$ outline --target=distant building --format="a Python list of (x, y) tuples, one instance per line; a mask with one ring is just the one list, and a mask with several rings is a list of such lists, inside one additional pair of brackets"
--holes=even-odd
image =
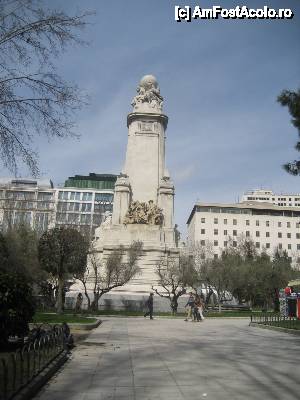
[(188, 228), (188, 245), (191, 246), (195, 244), (202, 246), (211, 245), (215, 258), (219, 257), (224, 249), (231, 243), (236, 247), (240, 238), (252, 239), (258, 251), (264, 250), (272, 257), (276, 248), (287, 251), (289, 257), (295, 262), (299, 263), (300, 249), (300, 210), (296, 207), (286, 207), (274, 205), (269, 203), (249, 202), (233, 204), (198, 203), (194, 206), (187, 222)]
[(103, 221), (105, 212), (112, 212), (113, 205), (114, 187), (117, 176), (115, 175), (90, 173), (89, 176), (76, 175), (67, 179), (63, 188), (57, 188), (55, 193), (56, 213), (55, 225), (74, 225), (78, 227), (82, 233), (87, 234), (92, 236), (96, 227), (100, 225)]
[(300, 194), (275, 194), (270, 190), (261, 189), (248, 191), (242, 196), (242, 202), (253, 202), (251, 201), (260, 202), (266, 202), (271, 203), (275, 205), (286, 207), (300, 207)]
[(2, 230), (8, 229), (10, 226), (22, 223), (28, 224), (39, 232), (42, 232), (55, 225), (55, 190), (51, 180), (18, 179), (2, 178), (0, 181), (0, 225)]
[(10, 226), (25, 222), (40, 233), (52, 227), (65, 225), (69, 226), (73, 225), (83, 233), (87, 235), (92, 236), (96, 227), (100, 225), (104, 217), (106, 211), (112, 212), (113, 203), (114, 187), (117, 176), (115, 175), (91, 173), (87, 176), (76, 175), (67, 179), (64, 186), (60, 188), (54, 188), (53, 184), (51, 180), (18, 179), (0, 179), (0, 225), (3, 231)]

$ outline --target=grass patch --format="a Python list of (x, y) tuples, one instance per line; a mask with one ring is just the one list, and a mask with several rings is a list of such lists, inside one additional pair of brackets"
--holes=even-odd
[(63, 313), (65, 314), (46, 313), (38, 312), (34, 315), (32, 323), (49, 323), (60, 324), (64, 322), (69, 323), (82, 323), (87, 324), (96, 322), (96, 318), (88, 318), (84, 316), (71, 314)]

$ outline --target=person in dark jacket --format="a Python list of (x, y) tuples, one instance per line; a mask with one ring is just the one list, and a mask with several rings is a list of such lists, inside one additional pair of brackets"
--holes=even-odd
[(150, 293), (149, 297), (146, 303), (147, 307), (148, 307), (148, 311), (144, 314), (144, 317), (147, 317), (149, 315), (151, 320), (153, 320), (153, 293)]
[(187, 309), (187, 314), (185, 320), (187, 323), (188, 319), (192, 319), (192, 312), (194, 308), (195, 302), (195, 300), (192, 292), (190, 292), (189, 297), (189, 298), (186, 305), (185, 304), (186, 311)]

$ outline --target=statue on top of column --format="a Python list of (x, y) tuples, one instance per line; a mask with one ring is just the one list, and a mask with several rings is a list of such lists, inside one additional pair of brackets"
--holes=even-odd
[(145, 75), (141, 80), (137, 89), (137, 95), (133, 99), (131, 105), (133, 106), (133, 110), (138, 112), (142, 112), (146, 111), (145, 106), (149, 110), (155, 112), (161, 112), (163, 104), (163, 98), (160, 94), (160, 90), (156, 78), (152, 75)]

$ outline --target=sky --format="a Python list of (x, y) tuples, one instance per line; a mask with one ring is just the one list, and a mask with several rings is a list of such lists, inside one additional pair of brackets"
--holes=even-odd
[[(62, 184), (67, 177), (77, 174), (100, 173), (120, 173), (124, 164), (127, 141), (126, 116), (132, 109), (130, 102), (136, 92), (137, 84), (143, 75), (152, 74), (157, 78), (164, 101), (164, 111), (169, 117), (166, 148), (167, 167), (175, 185), (175, 219), (184, 235), (186, 231), (185, 224), (195, 202), (237, 202), (245, 191), (258, 188), (266, 188), (277, 192), (300, 193), (300, 177), (289, 176), (282, 168), (283, 163), (296, 159), (298, 154), (294, 148), (297, 138), (297, 130), (291, 125), (289, 112), (275, 100), (283, 89), (297, 90), (300, 86), (300, 2), (296, 0), (245, 0), (241, 3), (230, 0), (176, 2), (169, 0), (67, 0), (44, 0), (46, 6), (65, 10), (68, 14), (89, 10), (97, 13), (89, 18), (90, 23), (81, 35), (90, 45), (70, 47), (55, 61), (59, 75), (78, 85), (89, 97), (89, 104), (75, 116), (76, 132), (80, 134), (80, 139), (55, 139), (49, 142), (40, 136), (33, 144), (39, 155), (39, 164), (42, 178), (50, 177), (55, 184)], [(195, 20), (190, 23), (174, 21), (174, 5), (199, 5), (204, 8), (219, 5), (228, 8), (243, 4), (253, 8), (267, 5), (274, 8), (291, 8), (296, 16), (291, 20)], [(28, 169), (20, 167), (20, 175), (28, 178)], [(8, 176), (9, 172), (2, 169), (2, 176)]]

